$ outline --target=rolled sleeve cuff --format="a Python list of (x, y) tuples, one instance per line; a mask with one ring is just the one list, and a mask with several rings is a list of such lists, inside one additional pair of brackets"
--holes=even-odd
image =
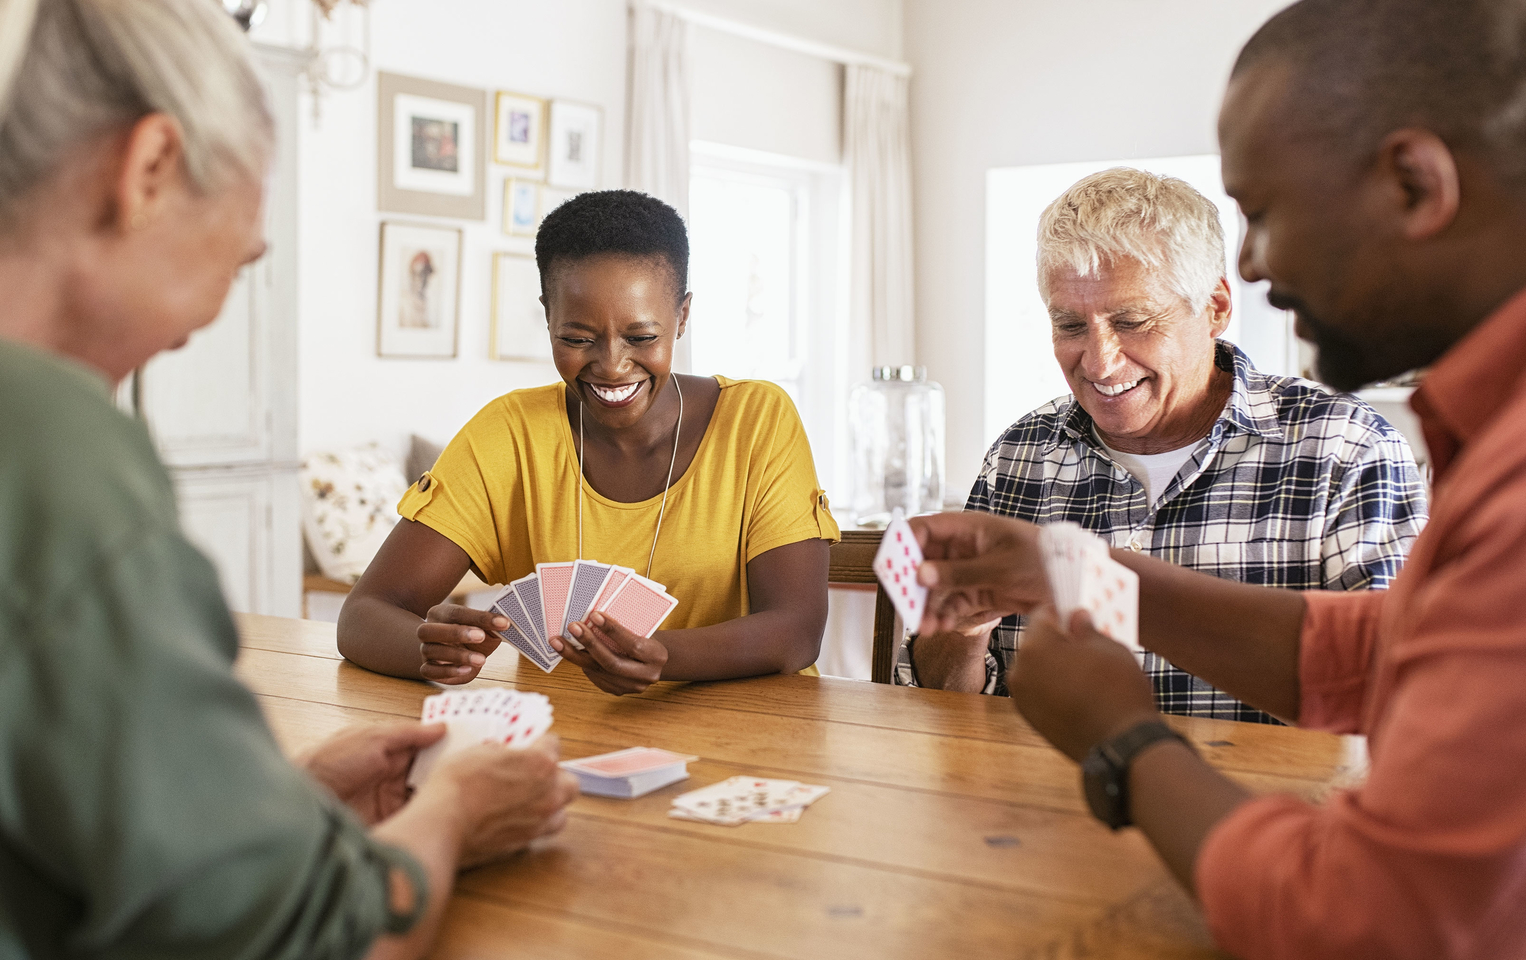
[(1300, 637), (1299, 664), (1300, 694), (1299, 727), (1336, 733), (1360, 733), (1362, 709), (1386, 591), (1359, 591), (1348, 593), (1310, 591), (1303, 594), (1306, 606)]

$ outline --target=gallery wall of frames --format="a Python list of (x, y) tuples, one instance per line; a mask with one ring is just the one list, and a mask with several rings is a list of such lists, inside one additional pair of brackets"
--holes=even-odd
[[(384, 215), (380, 225), (376, 346), (378, 357), (456, 357), (459, 349), (462, 228), (439, 223), (441, 219), (480, 221), (487, 217), (489, 189), (502, 191), (501, 234), (532, 239), (546, 214), (576, 194), (599, 187), (603, 112), (598, 106), (515, 91), (477, 89), (381, 71), (377, 78), (377, 208)], [(543, 361), (550, 359), (539, 295), (539, 279), (532, 256), (524, 252), (493, 252), (488, 353), (493, 359)], [(408, 215), (431, 219), (410, 221)]]

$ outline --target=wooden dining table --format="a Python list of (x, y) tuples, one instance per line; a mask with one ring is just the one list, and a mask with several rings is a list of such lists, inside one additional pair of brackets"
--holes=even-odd
[[(436, 958), (835, 958), (1218, 958), (1201, 914), (1137, 831), (1111, 832), (1086, 813), (1076, 765), (1044, 742), (1003, 698), (792, 675), (709, 683), (659, 683), (640, 696), (614, 697), (600, 691), (568, 663), (547, 675), (504, 645), (471, 686), (509, 686), (549, 697), (564, 759), (644, 744), (697, 756), (687, 780), (631, 801), (585, 796), (573, 802), (565, 830), (507, 861), (461, 874), (435, 953)], [(243, 615), (239, 675), (255, 691), (283, 749), (295, 754), (349, 724), (418, 717), (422, 700), (440, 686), (373, 674), (339, 658), (333, 624)], [(1192, 718), (1170, 719), (1211, 763), (1252, 790), (1289, 792), (1315, 800), (1362, 777), (1366, 758), (1361, 740), (1285, 728)], [(794, 823), (749, 823), (730, 828), (668, 817), (674, 795), (739, 774), (795, 780), (831, 788)]]

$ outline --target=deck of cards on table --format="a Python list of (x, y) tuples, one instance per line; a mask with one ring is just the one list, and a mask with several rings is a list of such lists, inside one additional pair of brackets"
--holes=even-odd
[(421, 719), (424, 724), (446, 723), (446, 736), (420, 752), (415, 759), (407, 781), (410, 786), (422, 784), (439, 760), (461, 750), (484, 743), (500, 743), (517, 748), (529, 746), (552, 726), (552, 708), (548, 699), (540, 693), (501, 689), (452, 690), (428, 697), (423, 702)]
[(559, 636), (580, 650), (583, 646), (567, 633), (568, 624), (584, 620), (591, 612), (602, 612), (636, 635), (649, 638), (678, 603), (661, 584), (646, 578), (628, 568), (581, 559), (576, 561), (536, 564), (536, 572), (507, 585), (490, 606), (512, 623), (503, 637), (543, 671), (549, 672), (563, 659), (549, 644), (550, 638)]
[(730, 826), (751, 822), (770, 823), (795, 823), (803, 810), (829, 792), (829, 787), (805, 784), (795, 781), (736, 776), (715, 784), (682, 794), (674, 798), (669, 814), (670, 818)]
[(928, 590), (917, 582), (917, 572), (923, 560), (922, 551), (900, 508), (896, 508), (882, 540), (874, 561), (875, 572), (898, 613), (907, 631), (914, 633), (918, 631), (925, 608)]
[(1061, 624), (1068, 627), (1071, 614), (1078, 609), (1087, 610), (1097, 630), (1137, 653), (1144, 652), (1138, 641), (1138, 575), (1112, 559), (1106, 542), (1071, 522), (1060, 522), (1041, 527), (1039, 538), (1041, 557)]
[(633, 747), (614, 752), (562, 762), (560, 766), (578, 776), (582, 793), (616, 798), (636, 798), (688, 777), (687, 763), (699, 758), (650, 747)]

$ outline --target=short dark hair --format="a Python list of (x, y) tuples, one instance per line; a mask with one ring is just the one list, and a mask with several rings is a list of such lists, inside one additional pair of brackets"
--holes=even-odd
[(1270, 18), (1243, 47), (1231, 76), (1238, 76), (1261, 62), (1281, 62), (1293, 68), (1291, 96), (1304, 115), (1301, 122), (1361, 155), (1375, 150), (1388, 133), (1409, 126), (1423, 127), (1442, 138), (1451, 147), (1476, 153), (1506, 181), (1526, 180), (1526, 0), (1301, 0)]
[(555, 268), (598, 255), (615, 254), (661, 261), (673, 277), (676, 299), (681, 301), (687, 291), (689, 254), (688, 236), (682, 218), (672, 206), (646, 194), (630, 190), (607, 190), (579, 194), (547, 214), (536, 235), (535, 252), (543, 293), (549, 300), (550, 278)]

